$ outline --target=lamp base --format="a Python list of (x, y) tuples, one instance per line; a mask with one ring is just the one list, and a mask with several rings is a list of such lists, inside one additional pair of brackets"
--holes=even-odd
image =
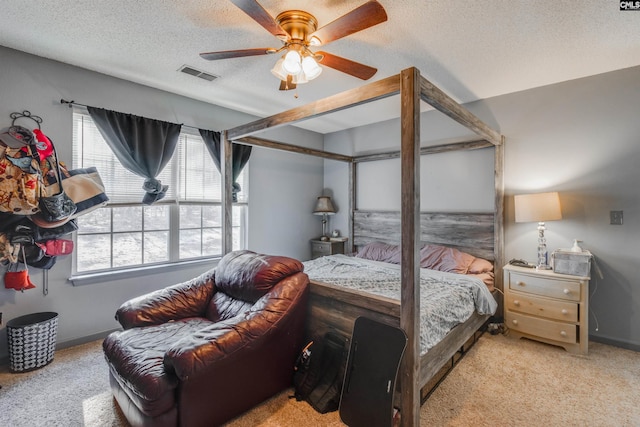
[(327, 236), (321, 236), (319, 240), (322, 241), (329, 241), (329, 237)]
[(538, 257), (538, 263), (536, 267), (537, 270), (550, 270), (553, 268), (547, 264), (548, 260), (548, 255), (546, 243), (546, 239), (544, 235), (545, 227), (545, 222), (538, 222), (538, 247), (537, 251)]

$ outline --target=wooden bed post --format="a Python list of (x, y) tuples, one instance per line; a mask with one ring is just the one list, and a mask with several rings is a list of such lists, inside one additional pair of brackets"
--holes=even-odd
[[(501, 145), (494, 145), (494, 163), (495, 185), (495, 205), (494, 228), (494, 265), (495, 287), (503, 291), (503, 280), (502, 267), (504, 264), (504, 145), (505, 137), (501, 135)], [(502, 298), (499, 298), (499, 306), (496, 315), (501, 315), (502, 303), (501, 305)]]
[(356, 196), (357, 174), (357, 164), (353, 160), (349, 162), (349, 203), (348, 234), (349, 240), (347, 246), (348, 253), (353, 253), (355, 249), (354, 244), (354, 212), (357, 208), (356, 203)]
[(420, 239), (420, 74), (417, 68), (410, 68), (401, 71), (400, 78), (401, 118), (401, 230), (402, 263), (401, 276), (401, 303), (400, 326), (407, 334), (408, 342), (405, 354), (401, 366), (401, 426), (420, 426), (420, 386), (419, 382), (420, 362), (420, 335), (419, 331), (420, 301), (420, 273), (418, 260)]
[(221, 134), (222, 139), (221, 150), (221, 190), (222, 194), (221, 196), (222, 202), (221, 217), (223, 234), (222, 235), (222, 256), (232, 251), (232, 179), (232, 142), (228, 139), (227, 130)]

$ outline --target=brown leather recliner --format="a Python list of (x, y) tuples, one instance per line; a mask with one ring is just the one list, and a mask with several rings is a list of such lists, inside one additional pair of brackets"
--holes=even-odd
[(127, 301), (117, 310), (116, 318), (125, 330), (111, 333), (103, 342), (104, 354), (109, 366), (112, 391), (121, 409), (132, 426), (214, 426), (222, 424), (291, 385), (294, 365), (301, 348), (308, 296), (309, 280), (300, 262), (291, 258), (262, 255), (247, 251), (236, 251), (224, 256), (216, 268), (192, 280)]

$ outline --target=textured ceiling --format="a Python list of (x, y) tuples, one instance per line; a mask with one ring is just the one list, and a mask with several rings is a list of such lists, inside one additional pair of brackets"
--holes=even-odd
[[(280, 42), (228, 0), (67, 0), (41, 1), (3, 0), (0, 12), (0, 45), (16, 49), (259, 116), (264, 117), (361, 85), (363, 81), (325, 67), (322, 75), (312, 82), (299, 86), (297, 99), (292, 91), (278, 92), (278, 80), (269, 72), (278, 56), (270, 55), (211, 61), (200, 59), (199, 52), (260, 47), (280, 47)], [(640, 13), (620, 11), (617, 0), (401, 0), (380, 0), (388, 15), (388, 21), (324, 46), (322, 50), (378, 68), (372, 81), (393, 75), (410, 66), (416, 66), (424, 76), (460, 102), (467, 102), (628, 67), (640, 65)], [(305, 122), (300, 126), (324, 133), (395, 117), (399, 110), (394, 99)], [(283, 10), (302, 9), (314, 15), (322, 26), (362, 4), (366, 0), (284, 0), (261, 0), (260, 4), (274, 17)], [(176, 71), (184, 64), (220, 76), (211, 83)]]

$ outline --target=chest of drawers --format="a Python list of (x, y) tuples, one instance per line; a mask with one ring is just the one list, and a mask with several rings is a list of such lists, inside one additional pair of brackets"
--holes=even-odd
[(588, 303), (589, 277), (575, 276), (554, 273), (549, 270), (539, 270), (508, 265), (504, 269), (505, 323), (513, 336), (524, 337), (563, 347), (570, 352), (578, 354), (588, 354)]
[(344, 254), (345, 241), (323, 241), (315, 239), (311, 241), (311, 245), (312, 259), (318, 258), (324, 256), (336, 254)]

